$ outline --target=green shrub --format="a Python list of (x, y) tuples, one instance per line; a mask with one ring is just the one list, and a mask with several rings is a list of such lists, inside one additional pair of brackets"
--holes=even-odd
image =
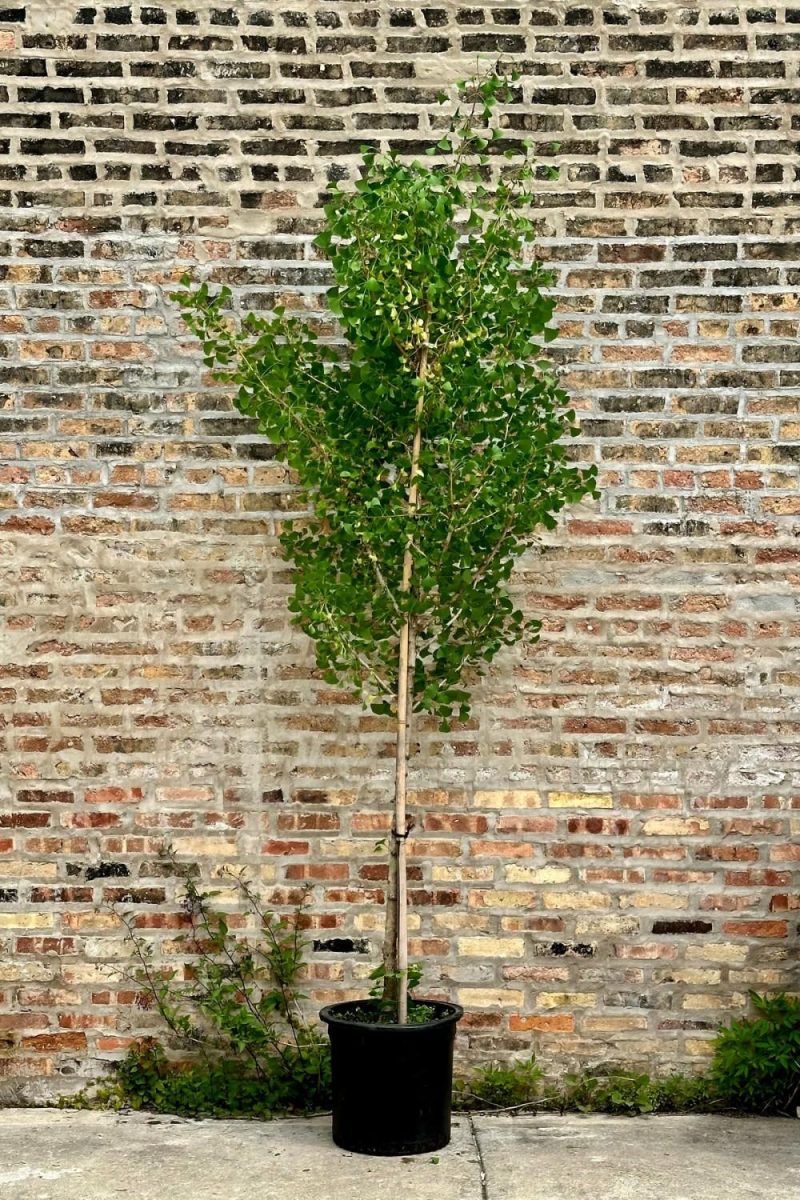
[(783, 993), (771, 998), (751, 993), (751, 1000), (759, 1015), (754, 1019), (738, 1019), (717, 1035), (711, 1070), (711, 1078), (721, 1098), (734, 1107), (764, 1114), (794, 1115), (800, 1100), (800, 999), (790, 997)]
[(454, 1107), (463, 1111), (470, 1111), (514, 1108), (535, 1104), (541, 1097), (541, 1082), (543, 1073), (533, 1058), (529, 1060), (518, 1061), (506, 1066), (491, 1064), (478, 1068), (471, 1076), (458, 1078), (454, 1082)]
[(134, 917), (119, 913), (140, 964), (134, 978), (144, 992), (144, 1005), (157, 1008), (165, 1026), (165, 1042), (173, 1053), (172, 1058), (155, 1038), (144, 1039), (115, 1067), (116, 1076), (66, 1102), (71, 1106), (129, 1107), (192, 1116), (250, 1116), (263, 1118), (293, 1112), (306, 1113), (330, 1107), (330, 1056), (328, 1039), (304, 1019), (299, 988), (305, 945), (301, 933), (303, 896), (292, 917), (279, 917), (266, 910), (243, 873), (227, 872), (256, 927), (254, 935), (231, 933), (226, 916), (212, 907), (213, 893), (198, 890), (198, 868), (177, 863), (169, 851), (164, 855), (183, 882), (183, 905), (189, 927), (183, 938), (188, 963), (181, 973), (154, 965), (153, 948), (137, 931)]
[(263, 1063), (258, 1075), (236, 1059), (206, 1060), (175, 1066), (157, 1043), (146, 1043), (131, 1050), (117, 1068), (116, 1087), (110, 1090), (111, 1107), (126, 1107), (193, 1117), (247, 1117), (269, 1119), (277, 1115), (318, 1111), (329, 1104), (329, 1063), (327, 1048), (318, 1043), (307, 1051), (290, 1050), (284, 1058), (273, 1057)]

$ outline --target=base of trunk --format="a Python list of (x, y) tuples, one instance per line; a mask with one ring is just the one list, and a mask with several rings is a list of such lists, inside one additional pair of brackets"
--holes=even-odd
[(390, 1156), (430, 1153), (447, 1145), (450, 1139), (453, 1049), (456, 1024), (464, 1012), (458, 1005), (424, 1000), (437, 1012), (433, 1020), (420, 1024), (404, 1026), (347, 1020), (347, 1012), (355, 1008), (364, 1011), (370, 1001), (344, 1002), (323, 1008), (319, 1017), (328, 1025), (331, 1045), (333, 1108), (333, 1141), (341, 1148), (361, 1154)]

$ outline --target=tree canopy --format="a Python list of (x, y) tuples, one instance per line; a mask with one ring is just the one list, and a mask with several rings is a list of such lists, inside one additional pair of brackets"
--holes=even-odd
[[(228, 316), (229, 290), (214, 295), (185, 278), (176, 296), (215, 376), (236, 388), (235, 403), (282, 452), (307, 500), (310, 516), (284, 525), (280, 538), (294, 571), (293, 621), (315, 641), (318, 665), (330, 681), (347, 682), (375, 713), (392, 713), (398, 682), (398, 638), (407, 621), (412, 629), (411, 690), (414, 708), (446, 720), (469, 713), (469, 684), (502, 647), (537, 633), (541, 623), (515, 607), (507, 587), (514, 563), (540, 530), (553, 528), (560, 509), (595, 490), (595, 468), (573, 465), (564, 439), (577, 432), (575, 417), (544, 346), (553, 338), (554, 301), (545, 293), (553, 278), (531, 255), (536, 168), (525, 145), (504, 147), (494, 108), (507, 94), (508, 81), (495, 73), (474, 85), (461, 84), (449, 131), (426, 160), (407, 161), (398, 150), (365, 153), (356, 187), (334, 187), (316, 246), (331, 262), (335, 282), (326, 303), (340, 324), (343, 346), (320, 339), (307, 321), (278, 309), (269, 317), (247, 315), (238, 325)], [(407, 550), (413, 565), (403, 576)]]

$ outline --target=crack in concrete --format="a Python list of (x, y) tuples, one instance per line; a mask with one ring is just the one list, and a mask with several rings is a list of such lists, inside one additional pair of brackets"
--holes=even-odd
[(480, 1176), (481, 1200), (490, 1200), (488, 1185), (488, 1178), (483, 1153), (478, 1134), (472, 1115), (468, 1115), (469, 1126), (478, 1159)]

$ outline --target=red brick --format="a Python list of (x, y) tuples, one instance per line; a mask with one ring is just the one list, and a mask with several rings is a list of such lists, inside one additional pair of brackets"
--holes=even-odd
[(141, 788), (104, 787), (87, 789), (84, 797), (87, 804), (107, 804), (112, 805), (122, 803), (139, 803), (143, 797), (143, 792)]
[(608, 734), (625, 733), (627, 728), (625, 720), (613, 718), (602, 718), (598, 717), (576, 718), (567, 717), (563, 722), (564, 733), (597, 733)]
[(561, 1013), (550, 1015), (522, 1015), (512, 1014), (509, 1021), (509, 1027), (514, 1032), (573, 1032), (575, 1025), (575, 1020), (572, 1014)]
[(785, 938), (788, 934), (788, 922), (778, 920), (742, 920), (740, 921), (728, 921), (723, 924), (723, 931), (732, 936), (744, 936), (750, 938)]
[(306, 841), (287, 841), (275, 839), (271, 839), (262, 844), (261, 853), (268, 856), (307, 855), (310, 850), (310, 844)]
[(22, 1038), (21, 1043), (24, 1049), (46, 1052), (69, 1051), (78, 1051), (85, 1050), (87, 1045), (85, 1033), (79, 1032), (62, 1032), (56, 1033), (34, 1035)]
[(288, 864), (285, 872), (287, 880), (303, 880), (324, 882), (326, 881), (346, 881), (349, 877), (350, 872), (347, 863), (309, 863), (305, 864)]
[(424, 815), (422, 827), (425, 832), (435, 832), (462, 833), (480, 835), (485, 834), (488, 829), (488, 820), (485, 816), (454, 813), (455, 814), (434, 814), (428, 813)]
[(532, 857), (533, 847), (530, 842), (477, 841), (473, 841), (470, 845), (470, 854), (475, 857), (490, 857), (497, 856), (500, 860)]
[(13, 1030), (46, 1029), (49, 1024), (49, 1017), (46, 1013), (19, 1012), (15, 1013), (0, 1013), (0, 1030)]
[(37, 516), (21, 516), (14, 515), (0, 519), (0, 530), (11, 533), (24, 533), (49, 535), (55, 531), (55, 522), (48, 518)]
[(633, 525), (630, 521), (611, 519), (594, 520), (578, 519), (572, 519), (568, 521), (569, 532), (574, 535), (603, 536), (626, 536), (633, 533)]

